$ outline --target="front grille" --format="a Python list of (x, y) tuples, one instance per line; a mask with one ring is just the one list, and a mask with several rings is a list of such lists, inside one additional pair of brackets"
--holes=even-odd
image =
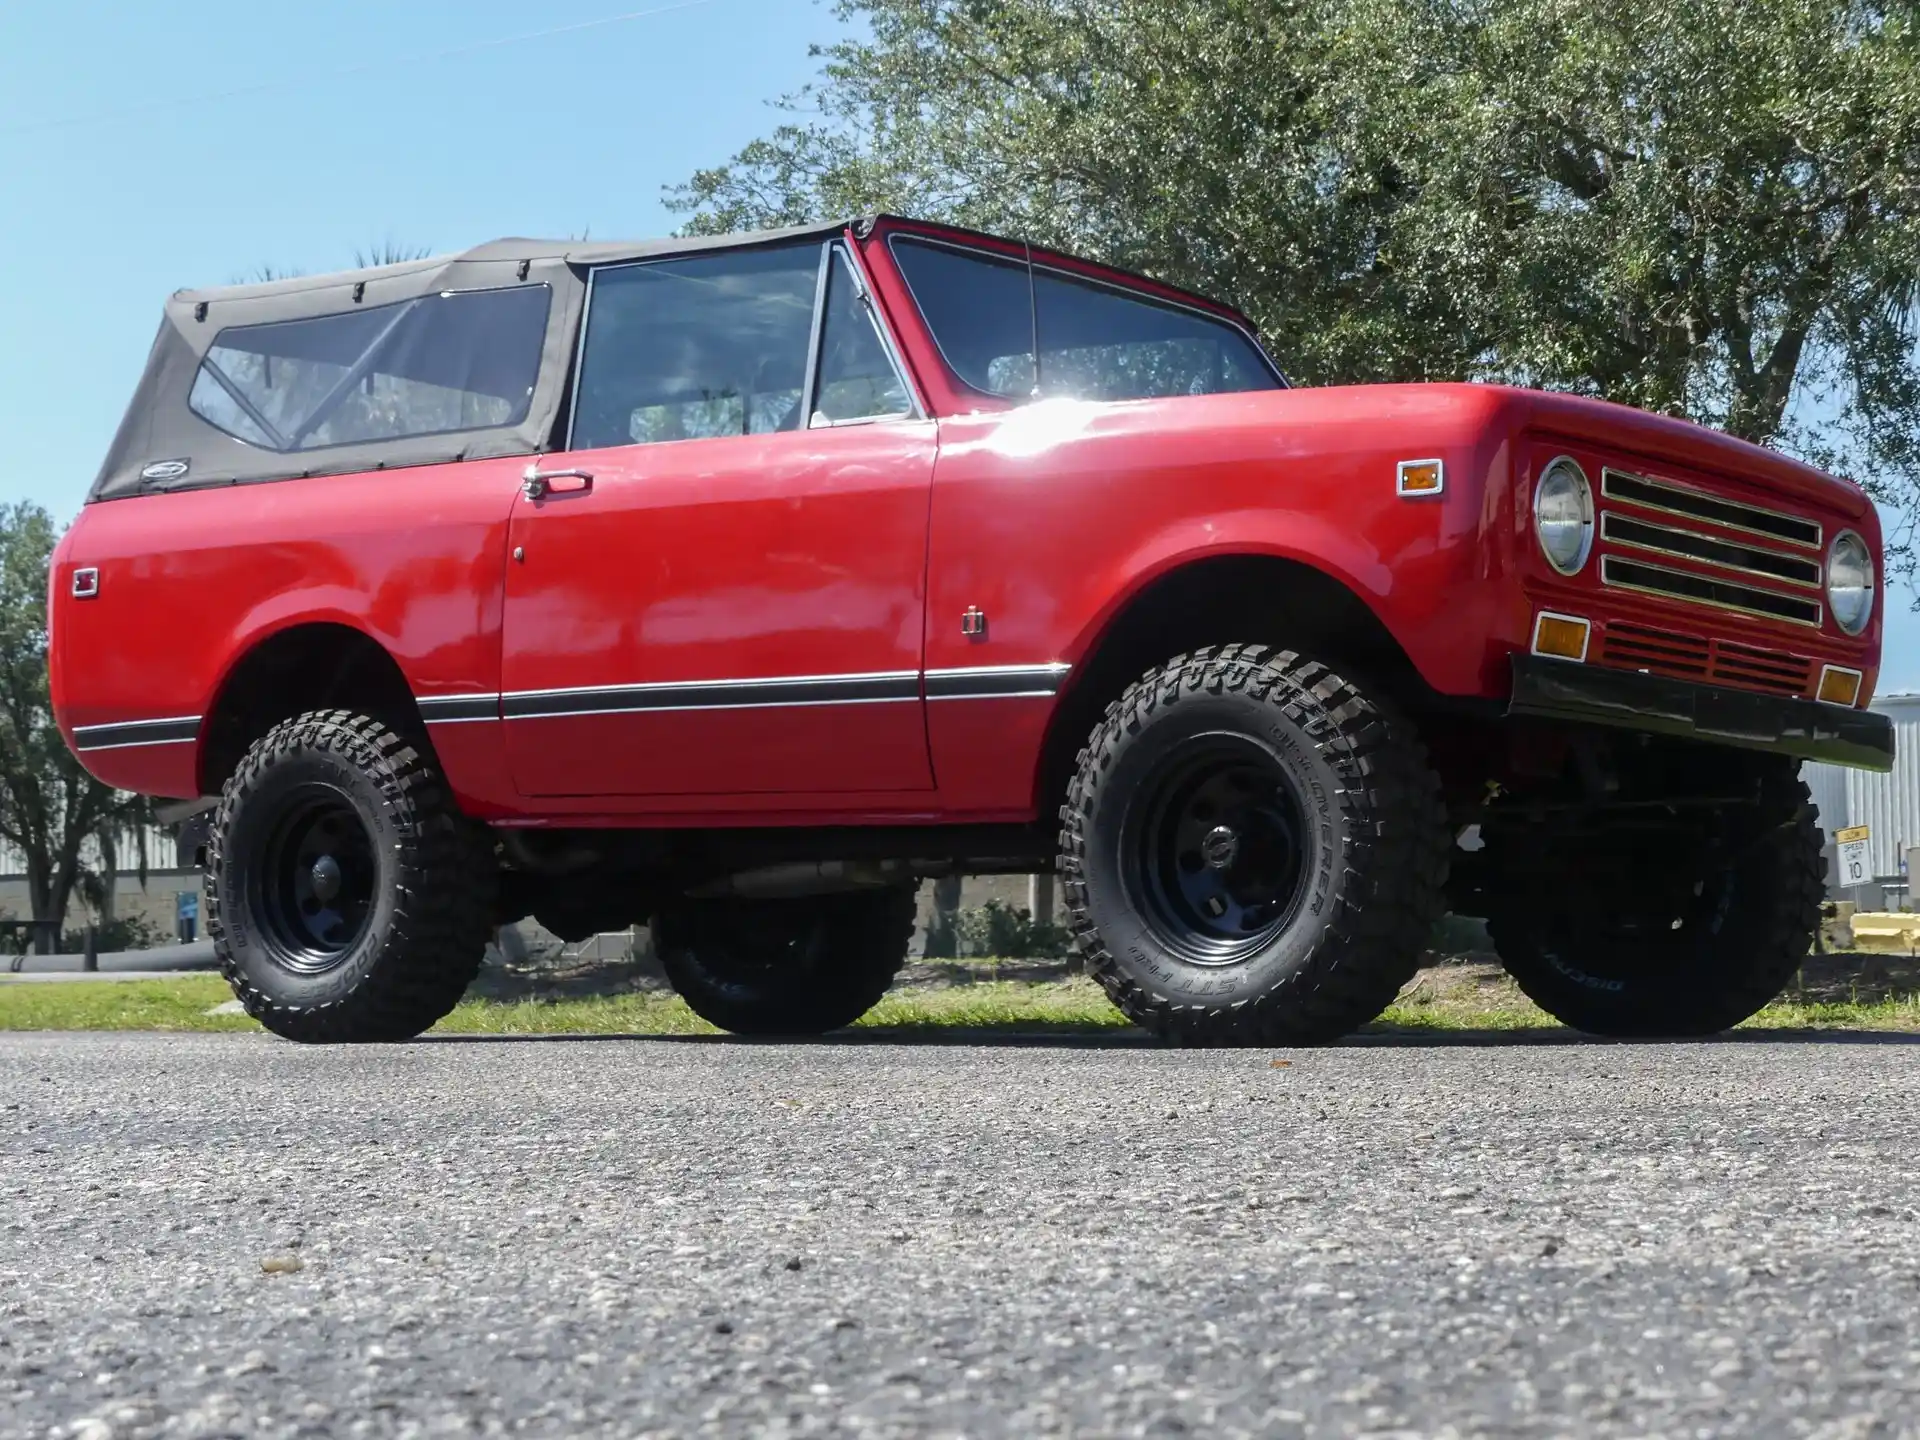
[(1810, 661), (1782, 652), (1755, 648), (1719, 640), (1715, 646), (1714, 676), (1719, 682), (1742, 688), (1764, 690), (1783, 695), (1795, 696), (1804, 694), (1809, 684)]
[(1624, 622), (1614, 622), (1606, 625), (1598, 656), (1599, 663), (1612, 668), (1630, 669), (1698, 683), (1709, 683), (1788, 696), (1802, 696), (1808, 691), (1812, 661), (1786, 653)]
[(1825, 614), (1821, 602), (1699, 574), (1608, 555), (1601, 560), (1601, 578), (1604, 585), (1817, 628)]
[(1820, 562), (1803, 556), (1786, 554), (1679, 528), (1609, 512), (1602, 515), (1601, 538), (1616, 545), (1705, 562), (1750, 576), (1784, 581), (1794, 585), (1817, 590), (1823, 576)]
[(1787, 542), (1818, 551), (1824, 534), (1818, 522), (1714, 495), (1700, 490), (1605, 468), (1602, 477), (1603, 497), (1623, 501), (1635, 506), (1708, 521), (1728, 528)]
[(1684, 603), (1815, 628), (1824, 620), (1824, 567), (1818, 550), (1823, 530), (1817, 522), (1687, 486), (1603, 468), (1599, 538), (1603, 552), (1598, 573), (1603, 584)]
[(1706, 639), (1631, 624), (1614, 623), (1607, 625), (1600, 656), (1601, 663), (1612, 667), (1641, 670), (1674, 678), (1705, 681), (1709, 676), (1711, 668), (1711, 645)]

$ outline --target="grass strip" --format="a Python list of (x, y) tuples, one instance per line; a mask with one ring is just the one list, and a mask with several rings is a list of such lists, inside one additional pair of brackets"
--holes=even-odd
[[(1090, 979), (1077, 977), (1062, 981), (994, 981), (938, 987), (912, 987), (892, 992), (859, 1022), (859, 1029), (912, 1037), (917, 1033), (1096, 1034), (1126, 1029), (1127, 1023)], [(0, 982), (0, 1031), (98, 1030), (204, 1032), (257, 1031), (260, 1027), (246, 1015), (207, 1013), (233, 997), (223, 980), (195, 974), (161, 980), (48, 983)], [(461, 1035), (558, 1035), (575, 1034), (710, 1035), (719, 1033), (669, 993), (641, 991), (610, 996), (505, 1002), (469, 999), (438, 1025), (434, 1033)], [(1502, 1032), (1559, 1031), (1561, 1027), (1502, 978), (1465, 984), (1431, 982), (1426, 971), (1370, 1028), (1375, 1033)], [(1920, 1031), (1920, 995), (1858, 1003), (1801, 1001), (1789, 994), (1746, 1023), (1744, 1029)]]
[(224, 979), (211, 975), (186, 975), (161, 980), (41, 981), (0, 981), (0, 1030), (89, 1030), (210, 1032), (259, 1030), (258, 1024), (245, 1014), (210, 1015), (205, 1012), (235, 997)]
[[(0, 1031), (99, 1030), (213, 1032), (259, 1030), (257, 1022), (242, 1014), (207, 1014), (233, 997), (225, 982), (213, 976), (184, 976), (162, 980), (36, 983), (0, 982)], [(1124, 1029), (1127, 1023), (1092, 981), (1077, 979), (1055, 983), (1005, 981), (901, 991), (888, 995), (859, 1023), (862, 1028), (892, 1031), (966, 1030), (1087, 1033)], [(467, 999), (435, 1027), (434, 1033), (476, 1035), (617, 1034), (656, 1035), (711, 1035), (721, 1033), (692, 1013), (677, 996), (654, 990), (608, 996), (507, 1002)]]

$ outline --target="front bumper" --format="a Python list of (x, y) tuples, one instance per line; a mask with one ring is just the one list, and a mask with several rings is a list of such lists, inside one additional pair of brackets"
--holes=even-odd
[(1783, 698), (1568, 661), (1516, 654), (1513, 658), (1513, 689), (1508, 714), (1597, 724), (1795, 756), (1886, 773), (1892, 769), (1895, 752), (1894, 728), (1888, 716), (1801, 699)]

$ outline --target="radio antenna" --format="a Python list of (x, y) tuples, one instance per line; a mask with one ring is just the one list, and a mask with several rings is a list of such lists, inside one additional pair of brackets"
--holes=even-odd
[(1030, 240), (1024, 240), (1029, 296), (1033, 366), (1033, 384), (1031, 398), (1038, 399), (1042, 397), (1042, 368), (1035, 274)]

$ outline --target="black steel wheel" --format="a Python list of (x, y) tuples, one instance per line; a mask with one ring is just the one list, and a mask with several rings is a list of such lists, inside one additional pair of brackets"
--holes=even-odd
[(1787, 986), (1811, 949), (1824, 893), (1825, 862), (1817, 812), (1792, 760), (1724, 753), (1676, 761), (1664, 782), (1680, 795), (1708, 785), (1746, 795), (1709, 808), (1529, 812), (1523, 800), (1496, 806), (1483, 827), (1486, 919), (1503, 965), (1529, 998), (1564, 1024), (1590, 1033), (1618, 1037), (1698, 1037), (1726, 1030), (1760, 1010)]
[(379, 857), (374, 853), (372, 835), (345, 791), (317, 784), (308, 793), (289, 795), (284, 816), (270, 834), (260, 872), (260, 911), (277, 962), (296, 973), (319, 974), (344, 961), (371, 923), (381, 881)]
[(1294, 1044), (1332, 1041), (1376, 1016), (1414, 973), (1430, 927), (1441, 910), (1450, 846), (1438, 782), (1410, 728), (1379, 710), (1360, 688), (1314, 659), (1257, 646), (1235, 645), (1193, 652), (1151, 670), (1110, 707), (1083, 751), (1062, 812), (1060, 868), (1075, 941), (1092, 973), (1123, 1012), (1162, 1038), (1193, 1044)]
[(1304, 892), (1312, 841), (1294, 779), (1271, 747), (1241, 734), (1199, 735), (1150, 782), (1151, 788), (1129, 807), (1126, 825), (1124, 881), (1131, 899), (1164, 947), (1192, 964), (1217, 966), (1235, 965), (1260, 952), (1294, 917)]
[(248, 1013), (278, 1035), (309, 1042), (391, 1041), (418, 1035), (453, 1008), (476, 974), (490, 933), (497, 869), (483, 830), (461, 815), (425, 749), (376, 719), (341, 711), (307, 713), (278, 725), (251, 747), (226, 785), (209, 840), (206, 926), (223, 970)]
[(912, 889), (893, 889), (781, 900), (683, 900), (664, 909), (653, 925), (656, 948), (670, 983), (695, 1013), (722, 1029), (745, 1035), (817, 1035), (852, 1024), (881, 998), (904, 962), (914, 930), (915, 898)]

